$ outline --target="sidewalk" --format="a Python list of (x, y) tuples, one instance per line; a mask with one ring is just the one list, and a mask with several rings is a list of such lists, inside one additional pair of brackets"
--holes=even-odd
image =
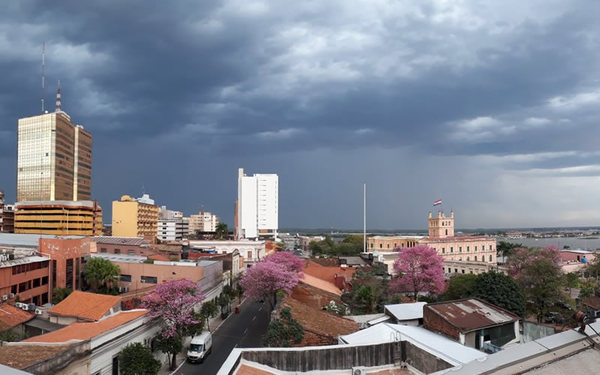
[[(181, 352), (177, 355), (176, 360), (176, 369), (172, 371), (169, 370), (169, 358), (170, 354), (166, 354), (161, 352), (155, 357), (160, 360), (162, 364), (162, 366), (158, 373), (160, 375), (169, 375), (177, 371), (186, 361), (186, 357), (187, 349), (191, 341), (191, 337), (185, 337), (183, 344), (183, 348)], [(235, 314), (233, 310), (225, 319), (220, 318), (222, 317), (218, 313), (217, 316), (209, 320), (209, 324), (211, 333), (215, 332), (225, 320)], [(245, 300), (245, 299), (241, 301), (240, 306)], [(236, 309), (234, 307), (232, 310)]]

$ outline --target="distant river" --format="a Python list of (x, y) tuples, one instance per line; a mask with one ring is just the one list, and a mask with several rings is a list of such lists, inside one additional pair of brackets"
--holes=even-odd
[(539, 239), (531, 238), (524, 238), (510, 239), (501, 237), (497, 237), (498, 242), (504, 241), (516, 244), (521, 244), (528, 247), (544, 247), (548, 245), (555, 245), (561, 249), (568, 245), (571, 249), (576, 249), (593, 250), (600, 249), (600, 238), (570, 237), (572, 238), (543, 238)]

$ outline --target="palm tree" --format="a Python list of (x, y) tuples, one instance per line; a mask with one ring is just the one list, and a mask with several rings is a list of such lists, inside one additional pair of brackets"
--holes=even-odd
[(228, 237), (228, 227), (226, 223), (221, 222), (217, 225), (216, 229), (216, 233), (217, 239), (221, 239), (221, 240)]

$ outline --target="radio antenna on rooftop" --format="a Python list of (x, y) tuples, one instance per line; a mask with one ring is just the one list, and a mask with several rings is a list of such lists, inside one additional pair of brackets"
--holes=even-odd
[(41, 76), (41, 102), (42, 114), (44, 113), (45, 109), (45, 59), (45, 55), (46, 43), (44, 40), (43, 44), (42, 55)]

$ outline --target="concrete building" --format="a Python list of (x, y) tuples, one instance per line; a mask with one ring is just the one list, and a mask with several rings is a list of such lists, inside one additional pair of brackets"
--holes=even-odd
[(159, 209), (146, 193), (140, 198), (135, 199), (127, 195), (122, 196), (119, 201), (113, 201), (112, 208), (112, 235), (118, 237), (142, 237), (150, 240), (154, 242), (156, 238), (159, 213)]
[(271, 237), (277, 237), (278, 229), (278, 176), (275, 174), (255, 174), (252, 176), (245, 176), (243, 168), (239, 168), (238, 173), (238, 196), (236, 204), (235, 221), (235, 235), (236, 239), (248, 238)]
[(423, 327), (429, 330), (440, 333), (457, 341), (461, 344), (472, 348), (494, 352), (506, 345), (520, 342), (519, 317), (512, 313), (499, 307), (475, 298), (427, 304), (423, 308)]
[(192, 235), (198, 232), (211, 233), (216, 232), (217, 225), (220, 223), (220, 219), (215, 215), (209, 212), (202, 211), (196, 215), (191, 215), (189, 218), (189, 230)]
[(100, 235), (102, 232), (102, 209), (96, 201), (56, 201), (34, 201), (20, 202), (15, 205), (14, 228), (15, 233), (24, 234), (43, 234), (61, 236), (68, 236), (72, 235), (89, 236)]
[(17, 202), (30, 201), (52, 201), (57, 200), (74, 201), (91, 199), (92, 135), (81, 126), (73, 124), (68, 114), (57, 108), (56, 112), (18, 119), (17, 174)]
[(197, 261), (155, 261), (148, 263), (146, 257), (124, 255), (106, 254), (93, 254), (92, 258), (99, 257), (108, 260), (119, 267), (121, 272), (119, 286), (120, 291), (124, 293), (137, 291), (155, 286), (166, 281), (181, 279), (188, 279), (198, 284), (201, 288), (203, 292), (208, 292), (213, 288), (222, 283), (223, 265), (223, 261), (207, 261), (203, 260)]
[(39, 239), (39, 252), (44, 256), (50, 259), (50, 263), (49, 274), (50, 278), (49, 289), (51, 291), (55, 288), (68, 288), (72, 290), (79, 290), (83, 287), (84, 267), (90, 255), (91, 241), (89, 237), (83, 238), (78, 238), (74, 237), (68, 238), (62, 238), (43, 238)]
[(91, 238), (90, 253), (94, 254), (96, 253), (119, 254), (146, 256), (154, 255), (158, 252), (152, 247), (152, 243), (146, 239), (138, 237), (122, 237), (102, 236), (99, 236)]
[(485, 236), (454, 236), (454, 212), (447, 218), (441, 210), (435, 217), (429, 212), (429, 236), (367, 236), (367, 243), (368, 251), (375, 253), (382, 262), (388, 265), (388, 270), (392, 270), (392, 265), (397, 256), (396, 249), (408, 248), (418, 245), (425, 245), (435, 249), (444, 260), (444, 270), (446, 274), (467, 273), (480, 274), (496, 268), (497, 264), (496, 253), (496, 238)]
[(187, 218), (180, 219), (159, 219), (157, 227), (157, 239), (164, 242), (181, 241), (187, 238), (189, 234), (189, 223)]
[(214, 241), (194, 240), (190, 240), (189, 245), (190, 249), (206, 252), (210, 252), (218, 254), (228, 254), (237, 250), (242, 258), (247, 267), (250, 267), (266, 256), (266, 245), (265, 241), (252, 241), (248, 240), (230, 241)]
[(4, 198), (4, 192), (0, 190), (0, 233), (14, 233), (14, 205), (5, 205)]
[(40, 256), (32, 249), (17, 249), (10, 247), (0, 245), (0, 295), (1, 301), (14, 301), (18, 298), (22, 303), (33, 303), (37, 305), (48, 303), (50, 298), (49, 271), (49, 265), (50, 259), (46, 257)]

